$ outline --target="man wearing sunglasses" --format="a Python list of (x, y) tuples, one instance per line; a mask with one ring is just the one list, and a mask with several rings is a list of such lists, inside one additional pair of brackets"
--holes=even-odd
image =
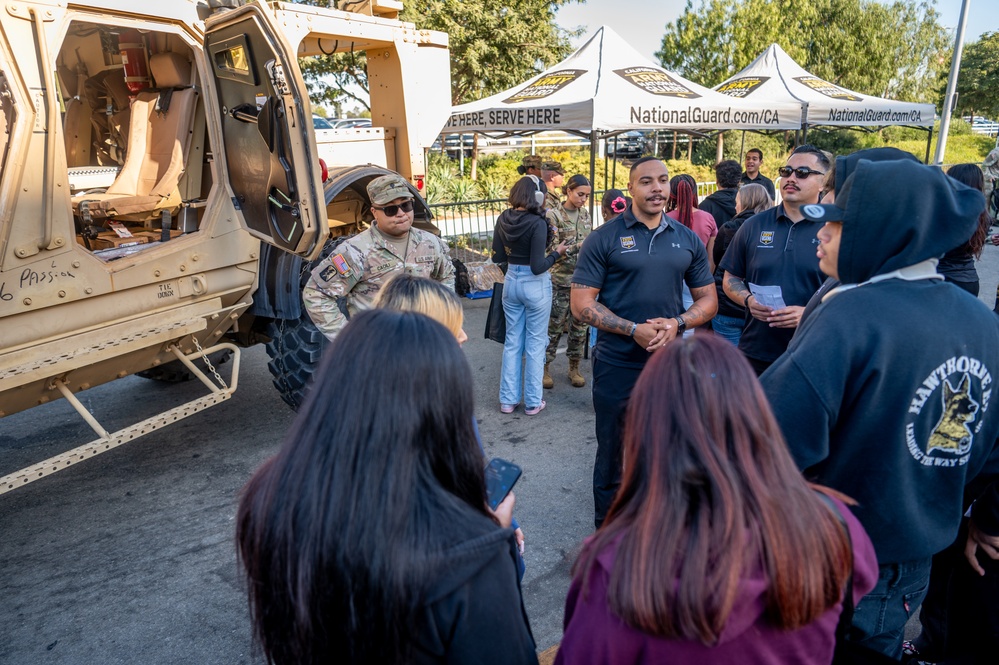
[[(795, 149), (779, 172), (782, 203), (747, 220), (737, 232), (720, 264), (724, 271), (723, 288), (729, 299), (746, 307), (747, 317), (739, 346), (758, 374), (762, 374), (786, 349), (808, 301), (824, 280), (815, 251), (820, 224), (805, 219), (801, 211), (802, 206), (817, 203), (830, 165), (829, 156), (813, 146), (803, 145)], [(759, 301), (749, 288), (749, 284), (779, 287), (785, 307), (772, 308)]]
[[(303, 292), (305, 307), (314, 323), (328, 338), (333, 339), (346, 323), (348, 317), (359, 311), (370, 309), (379, 290), (386, 281), (396, 274), (405, 273), (431, 278), (453, 290), (455, 286), (455, 271), (445, 243), (433, 234), (412, 228), (414, 217), (414, 196), (406, 180), (398, 175), (392, 174), (373, 179), (366, 185), (374, 222), (368, 229), (339, 245), (334, 253), (316, 265)], [(339, 305), (341, 299), (345, 305), (346, 315)]]

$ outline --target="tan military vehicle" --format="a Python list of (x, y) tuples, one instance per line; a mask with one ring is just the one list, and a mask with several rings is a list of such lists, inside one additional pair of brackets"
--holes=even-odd
[[(426, 152), (446, 120), (450, 103), (447, 37), (397, 20), (402, 4), (395, 0), (360, 0), (351, 12), (282, 3), (222, 7), (186, 0), (98, 0), (87, 3), (12, 0), (0, 13), (0, 340), (0, 418), (60, 398), (68, 399), (99, 435), (92, 443), (0, 479), (1, 493), (228, 399), (237, 386), (240, 347), (266, 341), (277, 386), (288, 403), (297, 405), (324, 341), (302, 312), (301, 277), (335, 237), (351, 233), (370, 216), (364, 187), (369, 180), (394, 169), (422, 190)], [(367, 52), (372, 128), (338, 130), (324, 150), (336, 163), (319, 162), (310, 106), (297, 58), (340, 52)], [(193, 374), (192, 401), (119, 431), (109, 433), (75, 396), (82, 390), (136, 373), (163, 379)], [(215, 367), (224, 356), (232, 358), (222, 373)], [(417, 213), (429, 225), (426, 206)]]

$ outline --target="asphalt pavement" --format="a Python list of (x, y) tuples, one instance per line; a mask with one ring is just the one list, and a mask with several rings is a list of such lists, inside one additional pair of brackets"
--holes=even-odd
[[(271, 386), (263, 347), (244, 350), (240, 386), (232, 400), (0, 497), (0, 664), (231, 664), (264, 662), (252, 645), (244, 586), (236, 564), (233, 520), (239, 491), (256, 467), (275, 451), (294, 416)], [(487, 455), (502, 457), (523, 466), (515, 513), (527, 536), (524, 597), (538, 647), (543, 650), (560, 640), (563, 605), (572, 563), (582, 540), (592, 531), (591, 471), (595, 449), (588, 363), (584, 362), (587, 388), (572, 388), (566, 378), (567, 362), (563, 351), (555, 362), (556, 389), (546, 392), (547, 409), (537, 416), (500, 414), (497, 394), (501, 346), (482, 337), (488, 300), (466, 301), (467, 355), (475, 377), (476, 413)], [(0, 476), (92, 440), (93, 433), (63, 400), (0, 419)], [(108, 429), (117, 429), (204, 393), (198, 382), (165, 385), (134, 376), (80, 393), (80, 399)], [(989, 246), (979, 266), (983, 300), (991, 309), (999, 276), (999, 248)]]

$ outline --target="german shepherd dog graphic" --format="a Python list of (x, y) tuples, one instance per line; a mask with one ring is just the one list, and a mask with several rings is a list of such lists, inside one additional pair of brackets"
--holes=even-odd
[(954, 389), (946, 378), (943, 382), (943, 414), (931, 433), (927, 446), (927, 455), (936, 449), (949, 453), (963, 454), (971, 449), (973, 434), (969, 426), (975, 420), (979, 405), (973, 398), (970, 391), (970, 377), (965, 373), (958, 388)]

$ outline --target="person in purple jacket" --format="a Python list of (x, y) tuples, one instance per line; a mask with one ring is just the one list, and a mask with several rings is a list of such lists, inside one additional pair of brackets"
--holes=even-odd
[(877, 582), (877, 560), (870, 540), (839, 494), (804, 481), (786, 447), (778, 425), (749, 363), (731, 344), (711, 336), (696, 335), (658, 350), (645, 366), (632, 393), (625, 422), (623, 482), (602, 528), (588, 539), (574, 567), (573, 580), (566, 603), (564, 637), (555, 663), (623, 665), (637, 663), (739, 663), (743, 665), (828, 664), (832, 660), (844, 589), (852, 571), (852, 596), (855, 603)]

